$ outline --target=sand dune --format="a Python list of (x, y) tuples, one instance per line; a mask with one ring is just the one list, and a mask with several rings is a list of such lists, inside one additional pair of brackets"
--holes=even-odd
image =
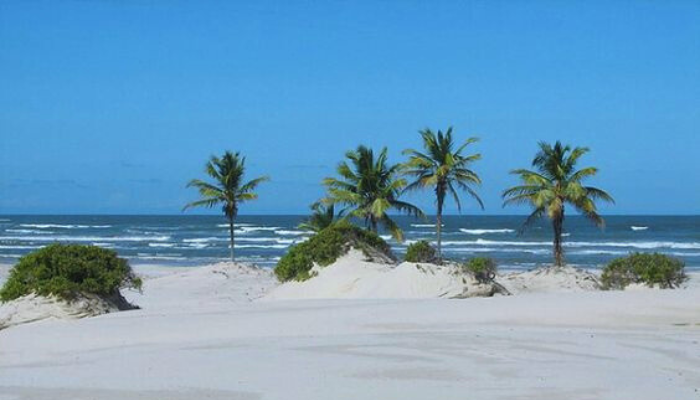
[(700, 382), (700, 288), (695, 274), (686, 290), (662, 291), (525, 293), (520, 295), (458, 300), (443, 299), (257, 300), (276, 285), (267, 271), (226, 264), (170, 273), (150, 267), (143, 294), (129, 292), (126, 297), (145, 308), (78, 320), (50, 320), (14, 327), (0, 332), (0, 399), (250, 399), (468, 399), (697, 399)]
[(268, 300), (331, 299), (373, 299), (446, 298), (484, 296), (491, 295), (494, 289), (491, 285), (480, 285), (471, 276), (460, 273), (457, 266), (441, 266), (424, 263), (411, 263), (405, 262), (398, 265), (369, 262), (360, 250), (351, 250), (348, 254), (342, 257), (330, 266), (322, 268), (315, 267), (313, 271), (316, 276), (304, 282), (288, 282), (272, 289), (263, 299)]

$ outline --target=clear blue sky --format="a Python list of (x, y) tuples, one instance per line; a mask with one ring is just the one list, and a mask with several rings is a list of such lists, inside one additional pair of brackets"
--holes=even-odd
[[(323, 193), (319, 181), (331, 173), (345, 151), (361, 143), (389, 147), (393, 161), (399, 161), (402, 148), (419, 146), (418, 128), (454, 125), (458, 137), (479, 136), (483, 161), (475, 166), (485, 182), (481, 190), (489, 214), (519, 213), (525, 210), (501, 209), (499, 193), (514, 181), (508, 170), (528, 166), (539, 140), (560, 140), (593, 149), (583, 162), (601, 167), (595, 184), (609, 190), (619, 203), (605, 213), (700, 214), (700, 1), (409, 1), (326, 2), (314, 1), (215, 2), (131, 1), (0, 1), (0, 213), (179, 213), (182, 205), (197, 196), (184, 185), (191, 178), (200, 177), (208, 155), (236, 149), (248, 156), (251, 177), (268, 173), (274, 180), (260, 189), (261, 200), (244, 208), (242, 213), (301, 213)], [(433, 200), (427, 195), (412, 198), (430, 212)], [(464, 213), (479, 213), (471, 202)]]

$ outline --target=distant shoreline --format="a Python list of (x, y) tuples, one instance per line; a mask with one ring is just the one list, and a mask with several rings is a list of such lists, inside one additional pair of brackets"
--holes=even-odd
[[(228, 226), (224, 218), (217, 215), (78, 215), (10, 215), (0, 217), (0, 260), (15, 261), (21, 256), (53, 242), (91, 244), (112, 249), (135, 264), (156, 264), (176, 267), (201, 265), (228, 260)], [(598, 268), (614, 259), (636, 251), (664, 253), (683, 258), (689, 268), (700, 268), (700, 242), (697, 238), (700, 217), (666, 216), (608, 216), (605, 230), (598, 229), (581, 216), (567, 217), (564, 229), (564, 247), (568, 264), (584, 268)], [(522, 235), (518, 232), (525, 218), (521, 216), (461, 215), (444, 217), (443, 240), (445, 256), (461, 262), (476, 256), (487, 256), (495, 259), (503, 270), (524, 270), (551, 263), (551, 225), (543, 219)], [(272, 267), (294, 245), (308, 238), (311, 233), (298, 228), (307, 216), (295, 215), (268, 215), (260, 216), (242, 215), (237, 219), (236, 238), (237, 261)], [(403, 216), (393, 217), (404, 231), (406, 240), (403, 244), (392, 240), (388, 232), (378, 232), (388, 242), (398, 257), (402, 257), (408, 245), (419, 240), (436, 241), (433, 219), (424, 220)]]

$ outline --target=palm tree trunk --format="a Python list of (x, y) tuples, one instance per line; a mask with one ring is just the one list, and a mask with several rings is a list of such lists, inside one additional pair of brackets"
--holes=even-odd
[(562, 216), (558, 216), (553, 219), (554, 240), (553, 247), (554, 259), (554, 263), (555, 267), (562, 267), (564, 264), (564, 258), (562, 244), (563, 218)]
[(442, 218), (444, 198), (444, 194), (438, 193), (437, 198), (437, 211), (436, 224), (437, 242), (438, 264), (442, 264), (442, 242), (441, 238), (442, 228)]
[(230, 239), (230, 253), (231, 261), (233, 262), (235, 261), (234, 252), (235, 241), (234, 222), (234, 217), (230, 215), (229, 219)]

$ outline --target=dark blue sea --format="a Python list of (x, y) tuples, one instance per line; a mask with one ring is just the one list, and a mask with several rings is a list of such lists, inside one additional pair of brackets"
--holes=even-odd
[[(53, 242), (92, 244), (115, 250), (134, 264), (147, 263), (179, 266), (194, 265), (227, 260), (228, 251), (228, 228), (222, 216), (0, 216), (0, 262), (15, 262), (18, 257)], [(700, 216), (606, 216), (607, 226), (601, 231), (581, 217), (571, 216), (565, 222), (565, 249), (568, 263), (585, 267), (598, 267), (617, 257), (633, 252), (660, 252), (682, 258), (690, 268), (700, 269)], [(494, 257), (503, 269), (524, 269), (551, 262), (551, 229), (545, 222), (534, 226), (520, 236), (517, 231), (525, 218), (521, 216), (449, 216), (445, 218), (443, 242), (445, 256), (461, 260), (476, 256)], [(292, 245), (306, 239), (308, 234), (296, 228), (305, 216), (240, 216), (236, 229), (236, 251), (239, 260), (272, 267)], [(420, 239), (435, 240), (434, 225), (427, 221), (404, 217), (395, 217), (406, 234), (406, 243), (390, 242), (398, 255), (404, 253), (407, 244)]]

